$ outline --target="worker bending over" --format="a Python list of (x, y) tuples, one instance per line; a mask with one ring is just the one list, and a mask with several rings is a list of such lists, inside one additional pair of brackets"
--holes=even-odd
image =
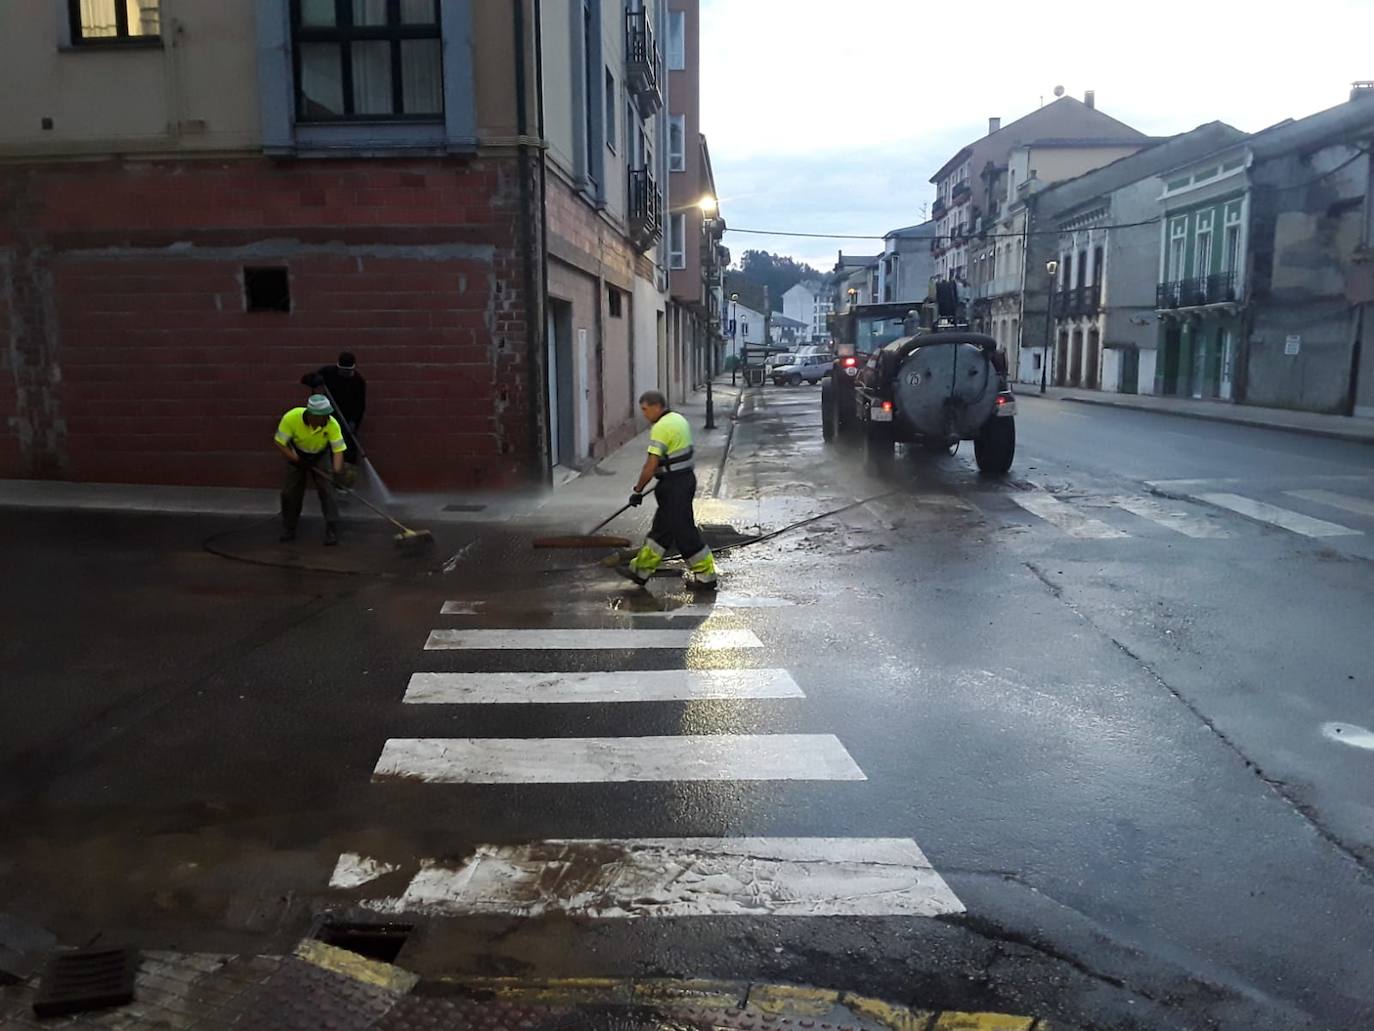
[[(306, 405), (288, 410), (281, 419), (274, 439), (276, 446), (288, 462), (281, 500), (283, 530), (280, 541), (287, 542), (295, 539), (297, 525), (302, 509), (307, 480), (312, 480), (319, 497), (326, 528), (324, 544), (337, 545), (338, 507), (334, 492), (334, 477), (342, 472), (346, 445), (340, 425), (333, 415), (333, 407), (328, 398), (319, 393), (309, 397)], [(332, 455), (332, 473), (323, 460), (327, 453)]]
[(654, 492), (657, 508), (651, 528), (641, 549), (619, 573), (643, 587), (671, 547), (676, 547), (686, 562), (690, 571), (689, 587), (703, 590), (715, 590), (718, 583), (715, 562), (695, 523), (693, 501), (696, 488), (691, 427), (683, 416), (670, 410), (663, 395), (657, 391), (647, 391), (640, 397), (640, 410), (652, 426), (647, 458), (628, 503), (633, 506), (642, 504), (644, 491), (651, 480), (657, 480)]

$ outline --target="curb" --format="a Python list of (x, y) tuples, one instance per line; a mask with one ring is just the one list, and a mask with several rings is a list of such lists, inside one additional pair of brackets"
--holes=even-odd
[(646, 1009), (737, 1031), (788, 1031), (793, 1028), (823, 1031), (1052, 1031), (1049, 1024), (1034, 1017), (998, 1013), (918, 1009), (844, 991), (795, 985), (695, 979), (642, 978), (576, 978), (533, 981), (513, 978), (443, 978), (430, 981), (428, 985), (512, 1005)]
[(1127, 410), (1159, 415), (1170, 415), (1204, 421), (1224, 423), (1364, 444), (1374, 446), (1374, 436), (1346, 432), (1339, 430), (1281, 424), (1241, 415), (1233, 416), (1218, 413), (1154, 408), (1104, 399), (1080, 397), (1060, 397), (1057, 401)]

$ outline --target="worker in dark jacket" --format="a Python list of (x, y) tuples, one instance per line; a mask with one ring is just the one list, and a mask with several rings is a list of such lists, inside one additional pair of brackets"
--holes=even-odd
[(356, 357), (350, 352), (342, 352), (335, 366), (325, 366), (302, 377), (301, 383), (316, 390), (324, 390), (333, 400), (347, 446), (345, 460), (350, 463), (357, 463), (359, 455), (356, 437), (364, 417), (366, 404), (366, 381), (356, 368)]

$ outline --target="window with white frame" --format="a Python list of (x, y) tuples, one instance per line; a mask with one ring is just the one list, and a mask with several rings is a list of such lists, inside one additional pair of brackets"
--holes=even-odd
[(669, 248), (669, 263), (671, 269), (683, 269), (687, 268), (686, 257), (686, 214), (682, 212), (672, 214), (670, 221)]
[(684, 171), (686, 167), (686, 142), (685, 115), (673, 115), (670, 120), (669, 131), (669, 166), (671, 171)]
[(1240, 236), (1241, 228), (1240, 221), (1241, 217), (1239, 209), (1227, 213), (1223, 245), (1223, 272), (1234, 273), (1239, 270), (1240, 260)]
[(1196, 278), (1204, 278), (1210, 273), (1212, 250), (1212, 221), (1213, 217), (1210, 213), (1199, 217), (1194, 260), (1194, 270)]
[(684, 11), (671, 11), (668, 16), (667, 60), (669, 70), (684, 70), (686, 66), (686, 24), (686, 15)]
[(1186, 271), (1185, 267), (1186, 251), (1187, 221), (1185, 217), (1172, 221), (1170, 231), (1171, 235), (1166, 272), (1166, 281), (1177, 281), (1185, 278)]

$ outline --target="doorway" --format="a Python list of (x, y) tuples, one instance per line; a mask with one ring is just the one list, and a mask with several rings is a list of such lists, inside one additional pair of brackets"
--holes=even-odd
[(1072, 339), (1072, 355), (1069, 373), (1069, 382), (1071, 386), (1076, 387), (1082, 385), (1083, 379), (1082, 371), (1083, 367), (1083, 334), (1081, 329), (1074, 329)]
[(1099, 331), (1095, 328), (1088, 333), (1085, 357), (1086, 368), (1084, 374), (1084, 385), (1091, 389), (1097, 389), (1099, 385), (1099, 363), (1100, 341)]
[(1139, 390), (1139, 365), (1140, 357), (1138, 348), (1133, 345), (1121, 350), (1121, 367), (1120, 392), (1124, 394), (1137, 394)]
[(1061, 331), (1059, 335), (1055, 358), (1055, 363), (1053, 381), (1056, 386), (1066, 386), (1068, 378), (1069, 336), (1067, 331)]
[(1164, 349), (1162, 358), (1161, 381), (1161, 393), (1165, 395), (1177, 395), (1179, 391), (1179, 379), (1180, 353), (1182, 346), (1180, 325), (1170, 324), (1165, 331)]
[(574, 364), (573, 359), (573, 311), (571, 303), (549, 297), (548, 303), (547, 352), (546, 359), (549, 405), (548, 415), (549, 429), (550, 466), (571, 465), (576, 457)]

